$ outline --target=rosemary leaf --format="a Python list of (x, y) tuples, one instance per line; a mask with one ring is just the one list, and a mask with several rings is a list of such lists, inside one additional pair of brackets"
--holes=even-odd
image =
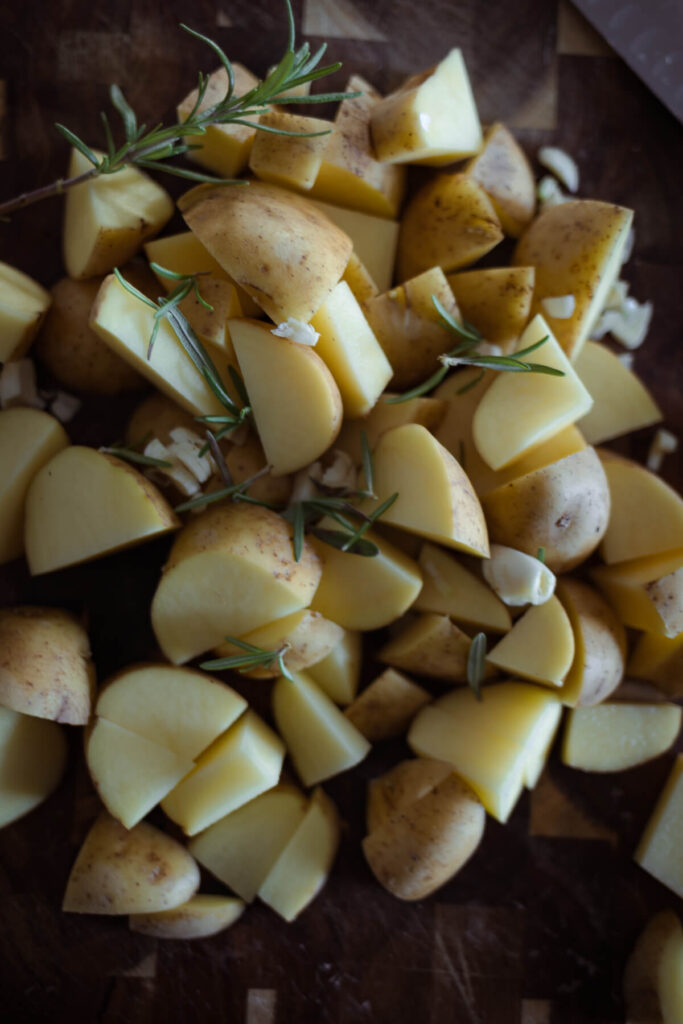
[(281, 675), (291, 679), (291, 675), (284, 662), (284, 656), (289, 648), (289, 644), (284, 644), (276, 650), (269, 650), (258, 647), (231, 636), (227, 636), (223, 639), (230, 644), (241, 649), (244, 653), (211, 660), (200, 663), (200, 668), (206, 671), (234, 670), (244, 674), (260, 667), (269, 669), (276, 663)]
[(146, 455), (131, 448), (121, 445), (104, 446), (99, 449), (102, 453), (109, 454), (128, 462), (142, 465), (147, 467), (166, 468), (170, 468), (173, 463)]

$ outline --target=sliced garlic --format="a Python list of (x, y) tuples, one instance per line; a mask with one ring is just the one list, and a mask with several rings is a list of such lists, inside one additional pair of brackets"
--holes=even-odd
[(184, 427), (178, 427), (169, 431), (172, 443), (168, 446), (168, 450), (174, 460), (179, 461), (196, 479), (200, 483), (205, 483), (216, 470), (215, 462), (208, 451), (205, 455), (200, 454), (205, 442), (198, 434)]
[(290, 504), (313, 499), (319, 496), (319, 492), (314, 482), (315, 477), (312, 474), (318, 474), (322, 475), (323, 470), (321, 462), (315, 462), (308, 466), (304, 467), (295, 474), (290, 499)]
[(299, 344), (314, 347), (320, 336), (318, 332), (313, 328), (311, 324), (292, 317), (288, 317), (287, 321), (282, 322), (272, 329), (271, 333), (276, 336), (289, 339)]
[(634, 360), (634, 356), (633, 352), (627, 351), (617, 355), (617, 359), (628, 369), (631, 370), (633, 366)]
[(576, 305), (575, 295), (571, 294), (566, 295), (553, 297), (547, 297), (541, 300), (541, 303), (548, 316), (554, 319), (568, 319), (573, 315)]
[(3, 409), (22, 406), (38, 409), (44, 409), (46, 404), (37, 391), (35, 368), (32, 359), (23, 359), (5, 363), (0, 376), (0, 405)]
[(536, 155), (540, 164), (550, 170), (570, 192), (576, 193), (579, 186), (579, 173), (577, 165), (571, 156), (563, 150), (557, 147), (541, 147)]
[(331, 455), (332, 460), (328, 466), (324, 468), (320, 477), (313, 474), (314, 478), (327, 487), (342, 490), (354, 490), (357, 482), (357, 473), (353, 460), (347, 452), (335, 448)]
[(500, 356), (504, 353), (502, 347), (497, 344), (484, 341), (478, 344), (476, 348), (476, 354), (491, 356)]
[(172, 482), (183, 496), (190, 497), (195, 496), (200, 490), (199, 484), (195, 476), (185, 468), (179, 460), (173, 456), (169, 448), (157, 439), (153, 439), (146, 446), (143, 453), (145, 456), (170, 463), (169, 467), (153, 467), (145, 474), (159, 483), (165, 484)]
[(603, 309), (619, 309), (623, 306), (628, 294), (629, 288), (629, 283), (622, 279), (618, 279), (612, 286), (608, 294)]
[(482, 573), (487, 583), (507, 606), (519, 606), (527, 604), (538, 605), (543, 604), (553, 596), (556, 580), (554, 573), (537, 558), (512, 548), (501, 545), (493, 544), (490, 549), (490, 559), (482, 561)]
[(647, 336), (653, 312), (653, 306), (651, 302), (640, 303), (632, 297), (628, 296), (614, 323), (610, 328), (611, 332), (626, 348), (635, 349), (641, 345)]
[(49, 409), (52, 414), (62, 423), (67, 423), (71, 421), (79, 411), (82, 405), (81, 400), (75, 396), (66, 393), (59, 390), (50, 404)]
[(649, 449), (646, 462), (647, 468), (654, 472), (658, 472), (661, 468), (665, 455), (676, 451), (678, 447), (678, 438), (671, 432), (664, 428), (659, 428), (656, 433)]
[(537, 196), (539, 203), (543, 206), (554, 206), (569, 201), (569, 199), (562, 190), (557, 180), (549, 175), (545, 175), (539, 182), (537, 186)]

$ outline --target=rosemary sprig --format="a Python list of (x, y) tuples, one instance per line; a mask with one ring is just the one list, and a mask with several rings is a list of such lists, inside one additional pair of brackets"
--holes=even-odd
[[(292, 133), (260, 124), (258, 118), (273, 104), (296, 102), (298, 98), (285, 95), (290, 89), (332, 74), (341, 67), (340, 62), (319, 66), (327, 48), (325, 43), (312, 54), (306, 41), (297, 50), (291, 0), (284, 0), (288, 24), (288, 43), (282, 58), (262, 82), (241, 96), (235, 96), (235, 77), (231, 62), (216, 42), (181, 23), (181, 28), (210, 47), (226, 71), (228, 82), (225, 97), (201, 110), (210, 80), (209, 74), (199, 73), (196, 102), (185, 121), (169, 125), (157, 124), (150, 128), (139, 123), (136, 115), (117, 84), (110, 87), (110, 101), (122, 122), (124, 141), (117, 146), (106, 112), (101, 114), (106, 146), (104, 153), (99, 155), (70, 129), (61, 124), (56, 124), (57, 131), (93, 165), (85, 172), (69, 179), (61, 179), (0, 204), (0, 217), (46, 198), (63, 193), (74, 186), (104, 174), (113, 174), (130, 165), (168, 173), (196, 182), (248, 185), (247, 181), (217, 178), (199, 171), (168, 164), (169, 159), (184, 155), (199, 146), (191, 140), (201, 137), (211, 125), (240, 124), (279, 134), (327, 134), (323, 132), (309, 133)], [(355, 97), (358, 93), (317, 93), (301, 98), (307, 103), (324, 103)]]
[(206, 272), (185, 275), (171, 271), (152, 261), (149, 267), (158, 275), (177, 282), (176, 286), (164, 297), (160, 297), (154, 316), (155, 324), (148, 344), (147, 359), (151, 358), (152, 351), (162, 319), (166, 316), (169, 309), (177, 307), (186, 298), (193, 293), (200, 304), (209, 311), (213, 311), (213, 307), (200, 294), (197, 278)]
[(435, 295), (432, 295), (432, 302), (445, 326), (461, 339), (460, 344), (438, 357), (442, 366), (423, 382), (406, 392), (386, 400), (387, 404), (398, 404), (428, 394), (443, 381), (453, 366), (468, 365), (482, 368), (482, 373), (456, 393), (461, 394), (476, 386), (486, 369), (505, 372), (530, 372), (563, 377), (565, 372), (547, 365), (527, 361), (522, 358), (541, 347), (548, 339), (549, 335), (511, 356), (479, 354), (476, 349), (485, 340), (479, 331), (470, 324), (459, 324)]
[(537, 553), (536, 558), (545, 566), (546, 555), (546, 551), (545, 547), (539, 547)]
[(256, 668), (262, 667), (268, 669), (276, 665), (281, 675), (292, 680), (292, 676), (284, 662), (284, 656), (289, 648), (289, 644), (285, 644), (276, 650), (267, 650), (231, 636), (225, 636), (225, 641), (241, 649), (245, 653), (207, 661), (200, 663), (200, 668), (207, 671), (235, 670), (243, 674), (247, 673)]
[(482, 700), (481, 686), (485, 673), (485, 664), (487, 641), (484, 633), (480, 632), (473, 637), (468, 654), (466, 671), (468, 684), (476, 696), (477, 700)]
[[(269, 472), (270, 466), (265, 466), (255, 474), (239, 483), (235, 483), (213, 492), (199, 495), (177, 506), (174, 511), (178, 513), (193, 510), (229, 498), (236, 500), (246, 500), (248, 496), (246, 493), (251, 485)], [(273, 506), (254, 498), (253, 503), (261, 504), (273, 509)]]
[(170, 468), (172, 464), (168, 461), (148, 456), (139, 451), (133, 446), (126, 446), (119, 443), (115, 443), (111, 445), (100, 447), (99, 451), (105, 454), (109, 454), (128, 462), (151, 468)]

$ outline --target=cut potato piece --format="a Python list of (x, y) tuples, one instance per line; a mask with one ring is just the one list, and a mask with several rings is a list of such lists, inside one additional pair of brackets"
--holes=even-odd
[(84, 725), (89, 721), (95, 682), (95, 671), (91, 659), (88, 635), (79, 620), (68, 611), (56, 608), (23, 606), (0, 609), (0, 703), (21, 713), (73, 725)]
[(392, 376), (392, 368), (381, 346), (350, 288), (346, 281), (341, 281), (332, 292), (312, 319), (311, 324), (320, 335), (316, 347), (316, 352), (325, 363), (332, 374), (340, 391), (345, 415), (351, 418), (363, 416), (371, 410)]
[[(256, 131), (249, 159), (249, 168), (262, 180), (286, 187), (306, 191), (311, 189), (318, 175), (332, 127), (331, 122), (284, 111), (276, 108), (259, 116), (259, 123), (267, 129)], [(279, 134), (284, 131), (292, 134)]]
[(546, 340), (534, 357), (537, 363), (560, 370), (565, 376), (559, 377), (541, 373), (500, 373), (486, 391), (476, 409), (472, 425), (474, 442), (482, 458), (495, 470), (503, 468), (533, 447), (542, 443), (583, 416), (591, 408), (592, 398), (577, 376), (542, 316), (537, 315), (523, 333), (515, 351), (521, 351), (545, 338)]
[(489, 552), (486, 524), (479, 501), (467, 476), (456, 460), (433, 436), (425, 427), (417, 424), (407, 424), (382, 434), (374, 453), (374, 486), (379, 502), (398, 492), (398, 498), (383, 516), (383, 520), (424, 537), (471, 554), (487, 557)]
[[(340, 551), (315, 539), (311, 543), (318, 555), (323, 567), (319, 585), (310, 606), (348, 630), (369, 630), (381, 628), (396, 620), (409, 609), (422, 586), (422, 578), (417, 564), (391, 543), (370, 530), (365, 536), (379, 548), (378, 554), (371, 558)], [(321, 525), (331, 527), (333, 523), (323, 520)]]
[(167, 815), (184, 829), (186, 834), (194, 835), (274, 786), (278, 782), (285, 752), (284, 745), (278, 736), (251, 710), (247, 710), (242, 717), (211, 745), (197, 760), (194, 769), (162, 800), (162, 806)]
[(216, 934), (228, 928), (240, 918), (245, 908), (243, 901), (235, 898), (217, 895), (197, 894), (186, 903), (172, 909), (155, 913), (130, 915), (128, 928), (132, 931), (160, 939), (188, 940), (205, 938)]
[[(147, 259), (170, 271), (182, 275), (201, 274), (204, 279), (208, 276), (228, 281), (230, 278), (218, 262), (208, 251), (191, 231), (185, 231), (152, 240), (145, 244), (144, 249)], [(159, 274), (159, 282), (166, 291), (172, 291), (178, 284), (172, 279)]]
[[(174, 213), (173, 201), (166, 191), (137, 167), (128, 164), (115, 174), (103, 174), (72, 188), (67, 191), (63, 235), (63, 253), (66, 270), (70, 277), (81, 279), (109, 273), (114, 267), (123, 265), (139, 250), (146, 239), (158, 233)], [(76, 177), (92, 169), (90, 160), (77, 150), (72, 149), (67, 178)]]
[(352, 252), (342, 278), (348, 285), (355, 298), (361, 305), (378, 294), (379, 289), (366, 268), (356, 254)]
[(305, 198), (270, 184), (252, 181), (248, 188), (225, 188), (202, 185), (183, 196), (179, 205), (188, 226), (234, 281), (243, 288), (276, 323), (291, 317), (308, 322), (341, 278), (352, 251), (351, 238)]
[(671, 747), (680, 731), (681, 719), (681, 708), (665, 703), (650, 705), (644, 703), (630, 704), (626, 703), (612, 704), (604, 703), (595, 707), (576, 708), (569, 713), (562, 749), (562, 761), (569, 766), (591, 772), (614, 772), (623, 771), (659, 756)]
[(86, 837), (69, 876), (62, 907), (66, 912), (116, 915), (159, 912), (184, 904), (197, 890), (200, 880), (197, 864), (181, 844), (156, 828), (142, 821), (129, 831), (108, 814), (102, 813), (96, 820)]
[[(289, 670), (306, 669), (326, 658), (344, 639), (344, 630), (318, 613), (305, 608), (248, 633), (239, 638), (244, 642), (268, 651), (284, 650), (282, 661)], [(276, 677), (281, 673), (276, 662), (270, 666), (253, 669), (244, 673), (247, 677), (264, 679)], [(218, 646), (214, 652), (221, 658), (242, 653), (238, 647), (228, 642)]]
[(190, 761), (198, 756), (215, 738), (236, 721), (248, 703), (229, 686), (199, 671), (160, 664), (131, 667), (114, 676), (101, 691), (95, 710), (98, 717), (174, 752), (178, 758)]
[(303, 911), (318, 894), (327, 880), (338, 848), (340, 837), (339, 817), (335, 805), (320, 787), (313, 794), (304, 818), (270, 870), (258, 893), (261, 899), (287, 921), (292, 921)]
[(309, 803), (303, 793), (291, 785), (280, 784), (216, 822), (190, 841), (189, 850), (199, 863), (248, 903), (253, 900), (278, 857), (304, 818)]
[(647, 389), (635, 374), (608, 348), (599, 342), (587, 340), (574, 363), (577, 374), (593, 398), (593, 407), (579, 422), (580, 428), (589, 444), (595, 445), (662, 421), (662, 413)]
[(491, 542), (513, 547), (536, 557), (541, 547), (545, 552), (545, 563), (555, 574), (572, 569), (592, 553), (605, 535), (610, 517), (610, 494), (601, 462), (593, 448), (587, 447), (562, 459), (519, 477), (485, 494), (481, 499), (486, 518)]
[(370, 123), (373, 111), (381, 99), (380, 94), (359, 75), (352, 75), (346, 85), (345, 92), (360, 92), (358, 96), (344, 100), (338, 106), (331, 135), (327, 137), (321, 165), (312, 190), (315, 197), (381, 217), (392, 218), (397, 216), (405, 188), (405, 168), (380, 162), (375, 158), (370, 131)]
[(85, 745), (87, 765), (93, 782), (106, 809), (128, 829), (133, 827), (166, 796), (193, 767), (193, 759), (180, 756), (170, 749), (104, 719), (97, 719), (87, 736)]
[(312, 200), (317, 208), (321, 211), (350, 238), (353, 244), (353, 250), (366, 269), (379, 291), (386, 291), (392, 284), (400, 226), (398, 222), (357, 210), (353, 210), (329, 203)]
[(574, 637), (569, 618), (558, 598), (554, 596), (544, 603), (530, 607), (487, 655), (488, 663), (502, 669), (512, 675), (547, 685), (560, 687), (573, 662), (575, 649)]
[(7, 263), (0, 262), (0, 363), (18, 359), (25, 355), (40, 327), (51, 302), (51, 294), (30, 277)]
[(464, 567), (449, 553), (430, 543), (425, 543), (420, 553), (419, 563), (424, 579), (423, 587), (413, 606), (415, 610), (431, 612), (447, 615), (460, 622), (491, 632), (507, 632), (511, 626), (511, 618), (508, 609), (485, 582)]
[(374, 106), (371, 115), (371, 131), (375, 151), (380, 161), (391, 163), (415, 163), (439, 166), (478, 152), (482, 144), (482, 131), (461, 49), (452, 49), (442, 61), (430, 70), (408, 79), (401, 87)]
[(615, 205), (593, 200), (573, 200), (558, 204), (545, 206), (517, 245), (513, 258), (514, 265), (534, 266), (536, 273), (532, 315), (539, 313), (546, 298), (572, 295), (575, 303), (572, 315), (566, 319), (552, 318), (552, 328), (559, 344), (571, 360), (578, 355), (598, 314), (603, 308), (610, 289), (618, 276), (633, 217), (633, 211)]
[(288, 752), (304, 785), (310, 786), (347, 770), (359, 763), (370, 751), (370, 744), (346, 718), (311, 678), (304, 673), (294, 672), (292, 678), (280, 677), (274, 687), (272, 697), (273, 712), (276, 724), (287, 745)]
[(387, 890), (400, 899), (412, 901), (428, 896), (455, 875), (474, 853), (483, 836), (486, 816), (484, 808), (472, 791), (455, 773), (451, 772), (426, 793), (392, 813), (366, 836), (362, 844), (363, 852), (375, 877)]
[(627, 1018), (635, 1024), (661, 1024), (674, 1024), (683, 1019), (683, 928), (677, 914), (669, 909), (658, 913), (648, 922), (627, 962), (623, 979), (623, 988)]
[(27, 814), (40, 804), (55, 790), (61, 779), (67, 762), (67, 744), (63, 730), (56, 723), (29, 716), (0, 705), (0, 829)]
[(504, 267), (500, 268), (489, 268), (449, 274), (447, 280), (463, 317), (477, 329), (489, 343), (498, 345), (506, 352), (513, 350), (528, 321), (534, 287), (535, 272), (533, 267)]
[(464, 682), (467, 677), (467, 659), (472, 639), (451, 622), (447, 615), (423, 613), (394, 636), (380, 649), (378, 656), (380, 660), (400, 669), (452, 682)]
[(671, 697), (683, 697), (683, 632), (675, 638), (668, 638), (654, 633), (644, 633), (638, 640), (629, 660), (627, 668), (629, 674), (654, 683)]
[(164, 497), (148, 479), (128, 464), (114, 457), (86, 447), (72, 446), (61, 451), (42, 467), (31, 481), (26, 500), (25, 535), (26, 555), (31, 573), (37, 575), (97, 558), (160, 536), (176, 529), (180, 523)]
[(310, 464), (332, 445), (340, 430), (342, 418), (342, 399), (335, 380), (320, 356), (311, 348), (288, 339), (274, 336), (269, 326), (255, 320), (232, 320), (228, 325), (252, 407), (257, 429), (269, 464), (276, 475), (292, 472)]
[[(256, 131), (253, 126), (236, 124), (210, 124), (202, 135), (194, 137), (193, 144), (199, 147), (188, 152), (188, 158), (225, 178), (234, 178), (246, 167)], [(196, 112), (201, 112), (222, 101), (226, 96), (230, 85), (226, 69), (221, 67), (209, 75), (206, 90)], [(258, 85), (259, 81), (245, 66), (237, 62), (231, 62), (234, 79), (234, 97), (240, 97)], [(198, 99), (198, 90), (194, 88), (177, 106), (178, 121), (183, 123), (194, 109)]]
[(683, 899), (683, 858), (680, 853), (683, 848), (683, 754), (679, 754), (647, 825), (634, 856), (636, 861), (649, 873)]
[(395, 396), (385, 393), (370, 412), (360, 419), (345, 421), (335, 443), (335, 447), (347, 452), (358, 467), (362, 462), (362, 433), (365, 432), (370, 450), (374, 450), (380, 437), (390, 429), (409, 423), (417, 423), (434, 432), (445, 416), (447, 409), (447, 403), (432, 397), (419, 397), (395, 404), (389, 403), (388, 399)]
[(454, 769), (445, 762), (422, 757), (400, 762), (385, 774), (371, 780), (368, 785), (366, 809), (366, 832), (371, 833), (393, 818), (396, 814), (420, 800), (451, 775)]
[(362, 637), (360, 632), (345, 629), (341, 640), (325, 658), (308, 667), (308, 673), (323, 691), (337, 704), (346, 705), (354, 700), (358, 688), (362, 663)]
[(662, 634), (672, 639), (683, 631), (683, 550), (669, 554), (642, 558), (613, 566), (597, 567), (591, 571), (592, 578), (608, 599), (625, 625)]
[(0, 411), (0, 565), (21, 556), (24, 551), (24, 521), (26, 496), (30, 483), (37, 472), (59, 452), (68, 446), (69, 439), (59, 421), (45, 412), (28, 408), (16, 408)]
[(393, 369), (392, 388), (400, 390), (422, 381), (439, 367), (438, 356), (453, 347), (453, 335), (444, 324), (434, 305), (434, 297), (439, 300), (450, 315), (457, 321), (461, 319), (458, 307), (442, 269), (433, 267), (387, 292), (368, 300), (365, 309), (368, 320)]
[(659, 477), (639, 464), (602, 449), (599, 454), (608, 483), (611, 497), (611, 513), (608, 527), (601, 544), (600, 553), (605, 563), (610, 564), (652, 556), (683, 548), (683, 498)]
[(559, 694), (563, 703), (571, 707), (596, 705), (607, 699), (619, 685), (623, 677), (626, 651), (626, 637), (625, 630), (611, 607), (598, 592), (583, 582), (562, 577), (557, 584), (557, 595), (569, 617), (574, 635), (575, 645), (574, 659)]
[(450, 173), (437, 176), (420, 189), (407, 204), (402, 220), (398, 246), (397, 273), (399, 280), (406, 280), (437, 264), (445, 271), (454, 271), (475, 262), (497, 245), (504, 238), (501, 226), (491, 201), (479, 184), (464, 173)]
[(390, 668), (382, 672), (353, 702), (344, 712), (346, 716), (359, 731), (372, 743), (403, 734), (418, 711), (431, 700), (431, 695), (401, 673)]
[(175, 542), (154, 597), (151, 610), (152, 624), (161, 649), (169, 660), (177, 664), (187, 661), (223, 642), (226, 636), (239, 636), (309, 605), (315, 593), (321, 573), (321, 562), (309, 542), (305, 543), (300, 562), (295, 561), (291, 538), (291, 529), (282, 517), (268, 509), (257, 506), (230, 504), (211, 507), (188, 523)]
[(556, 696), (547, 690), (526, 683), (508, 682), (483, 687), (481, 700), (468, 688), (456, 689), (420, 712), (412, 724), (408, 737), (409, 744), (418, 755), (448, 762), (475, 791), (488, 811), (502, 823), (507, 820), (522, 791), (529, 772), (549, 745), (560, 721), (562, 707)]
[(503, 123), (497, 122), (488, 128), (485, 135), (483, 148), (466, 166), (465, 170), (481, 185), (490, 197), (505, 233), (516, 238), (520, 236), (533, 219), (536, 207), (536, 183), (532, 169), (523, 151), (512, 134)]

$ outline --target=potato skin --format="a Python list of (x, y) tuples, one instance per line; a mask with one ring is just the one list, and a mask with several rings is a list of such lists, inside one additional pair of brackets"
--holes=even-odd
[[(625, 630), (612, 608), (598, 592), (584, 583), (573, 579), (563, 578), (558, 581), (557, 595), (566, 610), (578, 639), (575, 660), (568, 677), (568, 681), (576, 675), (581, 677), (580, 691), (577, 696), (577, 706), (592, 706), (605, 700), (619, 685), (623, 677), (627, 644)], [(578, 665), (576, 660), (581, 656), (582, 664)]]
[(555, 573), (569, 571), (586, 559), (597, 547), (606, 531), (609, 520), (610, 496), (606, 476), (594, 448), (587, 447), (552, 464), (513, 480), (483, 496), (481, 500), (492, 542), (516, 548), (534, 556), (540, 548), (544, 548), (546, 565)]

